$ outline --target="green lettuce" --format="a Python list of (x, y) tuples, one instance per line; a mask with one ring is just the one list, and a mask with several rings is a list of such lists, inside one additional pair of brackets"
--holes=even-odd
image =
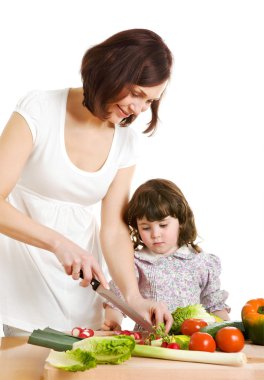
[(135, 341), (132, 336), (119, 335), (115, 336), (101, 337), (92, 337), (77, 341), (73, 345), (73, 349), (62, 352), (51, 350), (49, 355), (46, 361), (53, 366), (57, 368), (72, 372), (83, 371), (87, 369), (96, 367), (97, 364), (119, 364), (129, 359), (135, 346)]
[(54, 351), (56, 350), (51, 350), (46, 362), (57, 368), (72, 372), (80, 371), (84, 371), (88, 369), (96, 367), (96, 360), (94, 356), (90, 352), (86, 351), (82, 351), (80, 348), (75, 350), (69, 350), (64, 352)]
[(172, 334), (176, 334), (180, 333), (180, 329), (182, 324), (184, 320), (192, 318), (202, 319), (208, 323), (208, 324), (213, 323), (215, 322), (215, 318), (213, 316), (206, 312), (205, 308), (200, 304), (195, 304), (193, 305), (189, 305), (185, 307), (178, 307), (173, 313), (172, 311), (173, 323), (171, 329), (169, 333), (170, 335)]
[(93, 354), (96, 359), (97, 364), (119, 364), (130, 358), (133, 350), (135, 346), (135, 341), (133, 337), (124, 335), (116, 335), (118, 336), (98, 337), (93, 337), (81, 340), (73, 344), (73, 350), (80, 348), (83, 351), (87, 351)]

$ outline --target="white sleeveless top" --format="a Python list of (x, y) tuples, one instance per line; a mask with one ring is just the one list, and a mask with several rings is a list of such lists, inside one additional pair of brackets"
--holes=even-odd
[[(86, 172), (76, 167), (70, 160), (66, 152), (64, 140), (64, 130), (68, 89), (54, 91), (33, 91), (29, 93), (18, 102), (15, 111), (21, 114), (27, 122), (33, 136), (34, 146), (31, 155), (24, 168), (20, 179), (8, 198), (12, 205), (43, 225), (53, 228), (92, 253), (101, 265), (105, 267), (100, 248), (98, 228), (92, 207), (104, 197), (119, 168), (127, 167), (136, 164), (139, 137), (131, 128), (116, 126), (110, 153), (103, 167), (96, 172)], [(90, 287), (84, 288), (79, 286), (79, 282), (68, 276), (54, 254), (0, 235), (0, 252), (1, 256), (0, 275), (0, 322), (28, 331), (49, 326), (55, 329), (67, 331), (76, 326), (85, 326), (95, 329), (100, 328), (103, 320), (102, 300)]]

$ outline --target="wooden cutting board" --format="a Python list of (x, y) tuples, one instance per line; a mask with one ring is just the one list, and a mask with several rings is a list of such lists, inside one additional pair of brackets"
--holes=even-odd
[(120, 365), (99, 365), (95, 368), (83, 372), (69, 373), (52, 367), (46, 363), (44, 369), (44, 380), (162, 380), (168, 379), (187, 380), (229, 380), (257, 380), (264, 379), (264, 346), (259, 346), (246, 344), (244, 351), (247, 357), (248, 361), (243, 367), (232, 367), (228, 366), (185, 362), (143, 358), (132, 357), (131, 359)]

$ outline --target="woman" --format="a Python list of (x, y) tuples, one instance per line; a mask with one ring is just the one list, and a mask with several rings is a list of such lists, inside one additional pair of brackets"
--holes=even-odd
[[(20, 334), (48, 326), (62, 330), (68, 330), (77, 325), (98, 329), (102, 323), (102, 301), (89, 286), (92, 277), (96, 277), (107, 287), (107, 282), (101, 269), (103, 263), (101, 248), (111, 275), (129, 304), (149, 320), (159, 323), (164, 320), (168, 330), (171, 324), (171, 317), (166, 305), (142, 298), (139, 292), (133, 265), (133, 248), (127, 228), (122, 219), (123, 210), (128, 201), (129, 189), (136, 162), (137, 136), (128, 126), (140, 113), (151, 107), (152, 118), (145, 132), (152, 132), (157, 124), (159, 103), (171, 73), (172, 57), (168, 47), (158, 35), (151, 31), (143, 29), (132, 29), (118, 33), (88, 50), (83, 57), (81, 68), (83, 87), (51, 91), (32, 91), (19, 101), (1, 137), (0, 144), (0, 239), (1, 265), (0, 274), (1, 282), (0, 299), (1, 317), (6, 335)], [(92, 206), (101, 200), (101, 219), (100, 242)], [(79, 282), (81, 269), (84, 278)]]

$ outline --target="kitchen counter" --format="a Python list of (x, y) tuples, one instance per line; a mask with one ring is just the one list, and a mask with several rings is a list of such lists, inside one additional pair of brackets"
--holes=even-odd
[(235, 367), (219, 365), (152, 359), (132, 357), (131, 359), (120, 365), (99, 365), (95, 368), (82, 372), (71, 373), (56, 369), (45, 363), (50, 349), (33, 345), (27, 344), (27, 337), (7, 337), (1, 338), (0, 361), (0, 379), (4, 380), (109, 380), (158, 380), (162, 379), (193, 380), (264, 380), (264, 346), (260, 346), (249, 344), (245, 344), (244, 351), (247, 357), (247, 363), (241, 367)]

